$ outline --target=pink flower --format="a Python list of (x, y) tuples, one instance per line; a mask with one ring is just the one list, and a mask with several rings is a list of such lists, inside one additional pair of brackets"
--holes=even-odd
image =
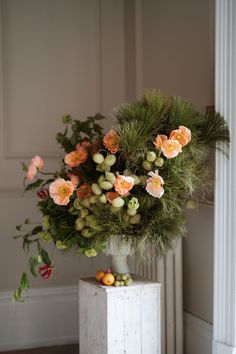
[(160, 175), (159, 177), (158, 170), (155, 170), (155, 174), (154, 172), (149, 172), (148, 175), (152, 177), (148, 178), (146, 182), (147, 182), (146, 188), (145, 188), (148, 193), (154, 197), (161, 198), (164, 193), (164, 190), (162, 186), (165, 183)]
[(75, 167), (79, 166), (79, 165), (87, 160), (88, 154), (87, 150), (82, 146), (80, 145), (76, 145), (78, 146), (76, 150), (71, 152), (66, 155), (64, 160), (66, 164), (70, 166), (71, 167)]
[(66, 205), (69, 203), (70, 197), (73, 193), (74, 189), (73, 183), (71, 181), (67, 181), (61, 178), (59, 178), (50, 184), (49, 191), (50, 195), (54, 201), (55, 204), (60, 205)]
[(158, 150), (160, 150), (163, 143), (165, 141), (168, 139), (166, 135), (160, 134), (161, 135), (157, 135), (157, 137), (156, 137), (154, 142), (153, 142), (155, 146)]
[(133, 188), (134, 184), (134, 178), (129, 176), (118, 175), (114, 183), (114, 187), (117, 192), (122, 196), (125, 195)]
[(32, 159), (28, 168), (28, 171), (26, 176), (29, 181), (32, 181), (35, 177), (37, 173), (37, 171), (42, 171), (43, 167), (43, 162), (42, 158), (37, 155)]
[(186, 145), (190, 142), (191, 138), (191, 131), (187, 128), (183, 126), (179, 126), (179, 129), (173, 130), (170, 135), (170, 139), (176, 140), (180, 143), (182, 147)]
[(79, 185), (80, 181), (79, 177), (75, 174), (70, 172), (70, 173), (67, 174), (68, 177), (72, 183), (75, 188)]
[(161, 147), (161, 150), (164, 156), (168, 159), (170, 159), (175, 157), (180, 153), (182, 152), (182, 148), (181, 145), (178, 140), (169, 140), (171, 139), (164, 141)]

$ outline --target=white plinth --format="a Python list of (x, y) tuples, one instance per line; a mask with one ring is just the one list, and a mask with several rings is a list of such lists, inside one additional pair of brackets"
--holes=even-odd
[(128, 287), (109, 287), (101, 285), (92, 278), (80, 280), (79, 285), (79, 311), (80, 321), (79, 325), (80, 333), (79, 338), (80, 354), (156, 354), (161, 354), (160, 343), (160, 322), (161, 318), (160, 313), (160, 294), (161, 286), (159, 284), (136, 277), (134, 281), (133, 285)]

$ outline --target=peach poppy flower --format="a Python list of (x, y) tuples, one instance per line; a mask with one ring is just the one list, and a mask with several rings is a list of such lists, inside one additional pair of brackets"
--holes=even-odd
[(180, 142), (176, 140), (172, 140), (168, 139), (169, 140), (164, 141), (161, 147), (161, 150), (164, 156), (168, 159), (170, 159), (175, 157), (180, 153), (182, 152), (182, 148)]
[(35, 177), (37, 173), (37, 171), (42, 171), (43, 167), (43, 161), (41, 157), (37, 155), (38, 156), (33, 157), (28, 168), (27, 174), (26, 176), (29, 181), (32, 181)]
[(70, 172), (70, 173), (67, 174), (68, 177), (74, 186), (75, 188), (79, 185), (80, 181), (79, 177), (75, 174)]
[(119, 196), (118, 192), (107, 192), (106, 195), (106, 197), (109, 203), (112, 203), (113, 200)]
[(89, 141), (85, 140), (80, 144), (79, 142), (76, 146), (76, 149), (80, 148), (81, 146), (85, 148), (86, 149), (90, 148), (92, 145)]
[(49, 189), (49, 193), (55, 204), (60, 205), (66, 205), (69, 203), (70, 199), (69, 200), (70, 197), (73, 193), (74, 189), (73, 183), (71, 181), (67, 181), (62, 178), (59, 178), (50, 184)]
[(71, 167), (75, 167), (79, 166), (79, 165), (87, 160), (88, 154), (87, 150), (82, 146), (80, 145), (79, 144), (76, 150), (71, 152), (66, 155), (64, 160), (66, 164), (70, 166)]
[(106, 148), (113, 154), (115, 154), (119, 149), (119, 137), (116, 131), (112, 130), (111, 130), (104, 136), (103, 141), (103, 143)]
[(161, 198), (164, 193), (164, 188), (161, 186), (165, 183), (160, 175), (159, 177), (158, 170), (155, 170), (155, 174), (154, 172), (150, 172), (147, 174), (151, 177), (146, 180), (147, 183), (146, 188), (145, 188), (148, 193), (154, 197)]
[(78, 189), (76, 193), (78, 197), (82, 198), (83, 199), (87, 198), (91, 196), (93, 194), (92, 189), (90, 185), (86, 183), (83, 183), (83, 185), (81, 185)]
[(164, 142), (165, 141), (167, 140), (167, 136), (163, 134), (159, 134), (161, 135), (157, 135), (156, 139), (153, 142), (153, 143), (158, 150), (160, 150), (162, 145)]
[(179, 129), (173, 130), (170, 135), (170, 139), (176, 140), (180, 143), (182, 147), (186, 145), (190, 142), (191, 138), (191, 131), (187, 128), (183, 126), (179, 126)]
[(128, 176), (118, 175), (114, 183), (114, 187), (117, 192), (122, 196), (125, 195), (133, 188), (134, 184), (134, 178), (130, 176)]

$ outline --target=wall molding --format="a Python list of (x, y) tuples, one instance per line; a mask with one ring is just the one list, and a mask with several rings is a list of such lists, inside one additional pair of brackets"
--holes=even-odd
[(5, 320), (0, 322), (0, 352), (4, 351), (28, 348), (49, 346), (52, 345), (60, 345), (74, 343), (78, 343), (78, 337), (79, 333), (78, 324), (78, 287), (74, 286), (69, 286), (65, 287), (60, 287), (33, 289), (29, 290), (28, 295), (24, 303), (18, 304), (12, 304), (11, 298), (13, 292), (0, 292), (0, 309), (1, 317)]
[(185, 354), (210, 354), (211, 352), (213, 332), (213, 326), (207, 322), (200, 319), (192, 314), (185, 312), (184, 315), (184, 334), (185, 350)]

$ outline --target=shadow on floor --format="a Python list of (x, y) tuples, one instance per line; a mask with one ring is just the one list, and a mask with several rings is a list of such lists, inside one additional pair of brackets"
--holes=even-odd
[(79, 354), (79, 346), (76, 344), (72, 344), (74, 345), (57, 346), (40, 348), (30, 349), (20, 350), (4, 352), (0, 352), (2, 354)]

